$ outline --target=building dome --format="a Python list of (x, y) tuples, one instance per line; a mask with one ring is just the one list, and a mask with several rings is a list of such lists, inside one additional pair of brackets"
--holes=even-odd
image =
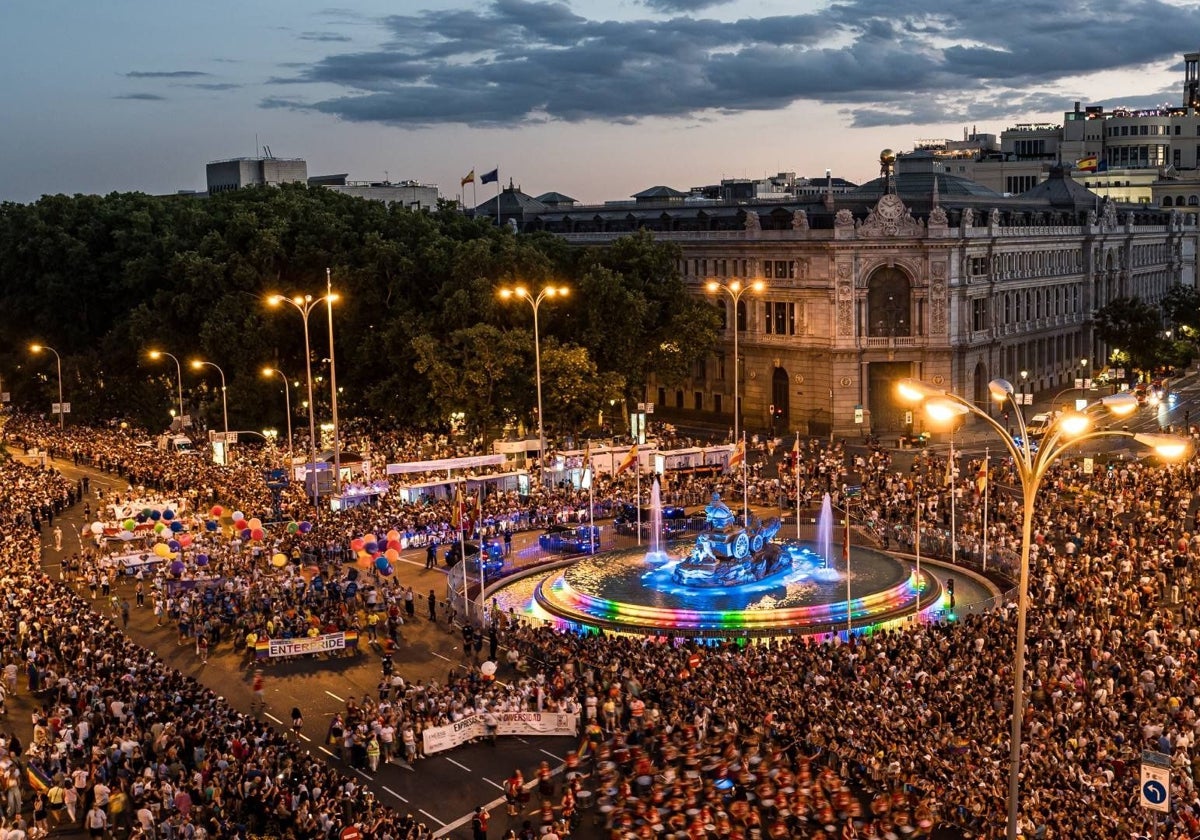
[[(1000, 194), (972, 180), (944, 173), (918, 172), (904, 172), (892, 176), (896, 191), (902, 198), (915, 200), (926, 199), (932, 194), (935, 179), (941, 199), (960, 197), (993, 198), (997, 199), (1004, 198)], [(856, 189), (846, 193), (846, 198), (876, 198), (888, 192), (888, 178), (881, 177), (865, 183)]]

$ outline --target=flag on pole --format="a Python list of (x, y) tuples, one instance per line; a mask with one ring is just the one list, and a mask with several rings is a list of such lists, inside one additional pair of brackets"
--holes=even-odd
[(586, 472), (591, 469), (590, 440), (586, 446), (584, 455), (581, 466), (581, 471)]
[(947, 460), (945, 477), (946, 485), (949, 487), (953, 487), (956, 472), (954, 462), (954, 458), (953, 441), (951, 441), (949, 453)]
[(464, 186), (469, 183), (475, 183), (475, 172), (473, 168), (468, 174), (461, 179), (460, 186)]
[(480, 176), (480, 183), (484, 184), (498, 182), (499, 175), (498, 174), (498, 167), (488, 172), (484, 173)]
[(737, 466), (744, 463), (745, 459), (745, 440), (743, 437), (736, 445), (732, 451), (727, 465), (729, 470), (733, 469)]
[(26, 778), (29, 785), (36, 793), (46, 793), (53, 786), (53, 782), (50, 776), (36, 764), (30, 763), (26, 769)]
[(475, 498), (474, 508), (472, 518), (472, 526), (479, 526), (482, 521), (483, 515), (482, 505), (483, 489), (481, 487)]
[(976, 484), (978, 492), (982, 494), (986, 489), (988, 481), (988, 457), (986, 454), (984, 459), (981, 463), (976, 479)]
[(636, 464), (638, 460), (638, 447), (636, 442), (627, 453), (617, 468), (616, 475), (619, 476), (628, 469)]
[(462, 494), (461, 483), (456, 488), (455, 496), (452, 509), (451, 522), (453, 528), (457, 530), (462, 530), (464, 517), (464, 502)]

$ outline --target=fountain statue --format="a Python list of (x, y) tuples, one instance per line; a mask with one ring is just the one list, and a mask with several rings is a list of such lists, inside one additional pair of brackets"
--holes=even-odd
[(758, 581), (775, 574), (790, 570), (792, 566), (792, 554), (782, 546), (771, 541), (780, 529), (781, 523), (777, 516), (763, 521), (756, 517), (744, 527), (737, 524), (736, 517), (717, 493), (713, 493), (712, 501), (706, 508), (706, 528), (697, 536), (695, 546), (689, 556), (676, 565), (672, 578), (678, 583), (689, 586), (708, 587), (731, 586)]

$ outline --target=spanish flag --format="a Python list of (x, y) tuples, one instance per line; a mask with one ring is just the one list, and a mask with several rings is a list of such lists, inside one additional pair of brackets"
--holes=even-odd
[(732, 470), (737, 466), (745, 462), (745, 437), (737, 443), (732, 451), (728, 463), (728, 469)]
[(475, 172), (473, 168), (470, 172), (461, 179), (460, 186), (464, 186), (469, 183), (474, 183), (475, 179)]
[(985, 490), (987, 486), (988, 476), (988, 459), (985, 454), (985, 458), (981, 464), (976, 477), (976, 484), (978, 492), (982, 494)]
[(1098, 164), (1098, 155), (1092, 154), (1077, 160), (1075, 164), (1076, 171), (1091, 172), (1096, 172)]
[(581, 466), (581, 471), (586, 472), (591, 469), (590, 441), (587, 442)]
[(636, 465), (638, 461), (638, 445), (635, 443), (627, 453), (617, 468), (616, 475), (619, 476), (628, 469)]

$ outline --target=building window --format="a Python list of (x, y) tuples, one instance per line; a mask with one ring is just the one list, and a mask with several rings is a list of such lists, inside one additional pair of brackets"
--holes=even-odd
[(765, 330), (767, 334), (782, 335), (795, 335), (795, 304), (790, 302), (775, 302), (767, 301), (765, 305)]
[(718, 394), (713, 394), (713, 411), (719, 415), (722, 411), (722, 395)]
[(665, 388), (659, 387), (657, 390), (657, 396), (658, 404), (662, 406), (666, 406), (666, 393)]
[(970, 264), (970, 273), (974, 276), (981, 276), (986, 275), (988, 261), (986, 257), (972, 257)]
[(684, 407), (684, 394), (683, 390), (679, 389), (675, 391), (675, 407), (681, 409)]
[(975, 331), (981, 331), (987, 329), (987, 300), (982, 298), (972, 300), (972, 329)]
[(695, 391), (693, 394), (693, 409), (696, 411), (703, 411), (704, 405), (703, 391)]
[(717, 370), (716, 379), (722, 382), (726, 380), (726, 359), (724, 353), (719, 353), (717, 356)]
[(747, 329), (747, 325), (748, 315), (746, 303), (745, 301), (738, 301), (736, 314), (737, 324), (737, 330), (744, 333)]

